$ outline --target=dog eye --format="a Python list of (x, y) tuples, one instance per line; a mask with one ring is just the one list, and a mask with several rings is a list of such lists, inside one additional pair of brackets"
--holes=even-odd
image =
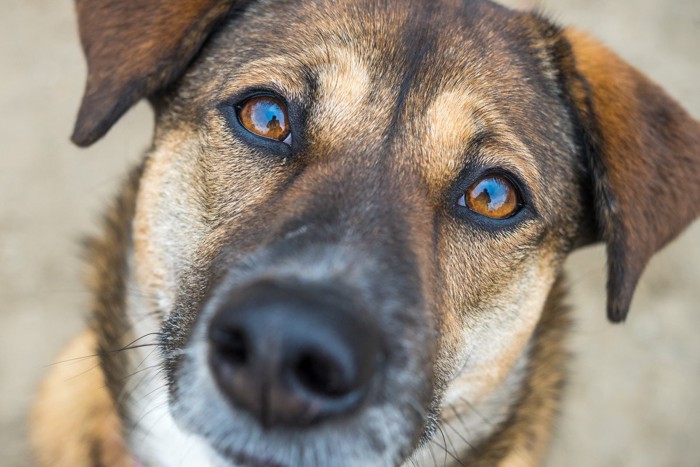
[(509, 179), (501, 175), (491, 174), (482, 177), (466, 190), (464, 194), (458, 201), (458, 205), (467, 207), (474, 212), (493, 219), (504, 219), (512, 216), (518, 211), (521, 204), (519, 192), (513, 183)]
[(257, 96), (248, 99), (237, 107), (237, 114), (239, 122), (245, 129), (254, 134), (262, 137), (279, 141), (291, 144), (291, 131), (286, 104), (280, 99), (270, 96)]

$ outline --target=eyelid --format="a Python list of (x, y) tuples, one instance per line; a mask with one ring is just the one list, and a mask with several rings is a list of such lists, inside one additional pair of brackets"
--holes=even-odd
[(518, 189), (522, 196), (523, 203), (536, 213), (537, 201), (528, 182), (536, 183), (541, 179), (541, 175), (532, 162), (537, 158), (524, 142), (517, 135), (492, 130), (484, 129), (470, 141), (467, 151), (462, 156), (462, 169), (458, 178), (458, 185), (463, 190), (472, 185), (477, 179), (490, 174), (498, 174), (506, 176)]

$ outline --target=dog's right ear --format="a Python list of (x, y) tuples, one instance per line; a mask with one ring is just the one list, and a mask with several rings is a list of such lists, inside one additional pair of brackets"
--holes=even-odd
[(235, 6), (240, 6), (244, 0), (76, 0), (80, 37), (87, 60), (88, 70), (87, 84), (72, 138), (73, 142), (80, 146), (88, 146), (106, 134), (111, 127), (133, 104), (172, 83), (184, 70), (198, 51), (213, 28)]
[(576, 30), (567, 29), (557, 43), (555, 56), (559, 58), (560, 76), (577, 114), (582, 131), (591, 181), (591, 190), (597, 227), (597, 239), (607, 243), (608, 263), (608, 318), (615, 322), (623, 321), (627, 314), (636, 284), (650, 258), (700, 215), (700, 123), (694, 119), (662, 89), (597, 41)]

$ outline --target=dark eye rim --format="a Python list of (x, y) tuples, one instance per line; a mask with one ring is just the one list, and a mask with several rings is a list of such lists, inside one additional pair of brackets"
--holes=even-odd
[[(261, 149), (272, 155), (284, 158), (289, 157), (298, 150), (301, 140), (303, 113), (297, 103), (284, 97), (280, 93), (267, 89), (255, 88), (245, 90), (235, 94), (218, 105), (218, 110), (226, 120), (229, 129), (236, 139), (256, 149)], [(248, 101), (258, 97), (267, 97), (276, 99), (285, 104), (289, 121), (291, 138), (291, 144), (258, 135), (245, 128), (240, 121), (238, 114), (240, 108)]]
[[(487, 167), (478, 169), (468, 168), (450, 193), (450, 202), (455, 216), (468, 223), (490, 231), (514, 228), (529, 220), (533, 220), (539, 217), (532, 201), (532, 194), (526, 184), (515, 174), (503, 168), (497, 167)], [(516, 191), (518, 202), (517, 211), (505, 218), (492, 218), (474, 211), (466, 205), (462, 206), (459, 202), (469, 188), (483, 179), (491, 176), (501, 176), (510, 182)]]

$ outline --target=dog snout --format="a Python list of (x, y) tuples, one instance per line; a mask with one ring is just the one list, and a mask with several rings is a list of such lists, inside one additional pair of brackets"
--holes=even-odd
[(293, 285), (265, 280), (232, 290), (217, 308), (209, 326), (209, 364), (220, 389), (233, 405), (250, 413), (265, 429), (279, 426), (305, 427), (329, 418), (351, 414), (361, 406), (379, 372), (383, 352), (378, 328), (369, 315), (353, 301), (351, 295), (324, 288)]

